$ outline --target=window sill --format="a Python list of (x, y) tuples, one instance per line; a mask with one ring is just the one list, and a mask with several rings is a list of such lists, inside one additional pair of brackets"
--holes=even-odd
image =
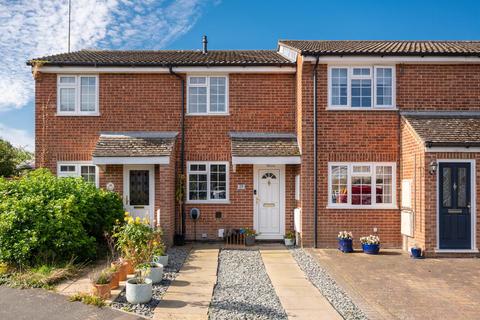
[(396, 206), (355, 206), (351, 205), (341, 206), (328, 205), (327, 207), (326, 205), (326, 209), (353, 210), (366, 210), (364, 209), (371, 210), (398, 210), (398, 207)]
[(437, 253), (479, 253), (479, 250), (477, 249), (435, 249), (434, 252)]
[(210, 205), (208, 204), (223, 205), (227, 205), (231, 203), (229, 200), (224, 201), (206, 200), (188, 200), (184, 203), (189, 204), (203, 204)]
[(189, 116), (204, 116), (202, 117), (209, 116), (230, 116), (230, 114), (228, 113), (187, 113), (184, 115)]
[(396, 107), (341, 107), (327, 106), (326, 110), (329, 111), (397, 111), (400, 110)]
[(99, 117), (100, 115), (100, 113), (58, 113), (58, 111), (55, 115), (55, 116), (64, 117)]

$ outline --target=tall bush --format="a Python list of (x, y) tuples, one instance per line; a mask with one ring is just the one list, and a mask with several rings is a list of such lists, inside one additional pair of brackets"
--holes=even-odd
[(115, 221), (123, 218), (123, 206), (122, 201), (118, 194), (99, 189), (80, 178), (58, 178), (45, 169), (38, 169), (21, 178), (10, 180), (0, 179), (0, 261), (23, 266), (49, 262), (63, 262), (75, 258), (79, 261), (94, 259), (96, 252), (96, 244), (103, 240), (103, 232), (112, 230)]

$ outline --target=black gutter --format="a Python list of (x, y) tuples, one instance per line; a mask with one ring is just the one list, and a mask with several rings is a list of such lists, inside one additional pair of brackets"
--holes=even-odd
[(425, 145), (427, 148), (436, 147), (457, 147), (468, 148), (466, 149), (473, 147), (480, 147), (480, 142), (473, 141), (471, 142), (441, 142), (425, 141)]
[[(173, 71), (173, 67), (169, 65), (169, 70), (170, 74), (176, 76), (181, 82), (181, 105), (182, 103), (181, 109), (182, 113), (181, 118), (181, 146), (180, 161), (181, 159), (180, 172), (183, 178), (184, 175), (185, 163), (185, 79), (181, 76)], [(179, 242), (184, 242), (186, 231), (186, 225), (185, 227), (186, 220), (185, 205), (184, 207), (185, 199), (185, 192), (183, 192), (183, 198), (181, 209), (181, 232), (180, 236), (183, 238)]]
[(313, 144), (314, 151), (313, 149), (314, 156), (313, 154), (314, 159), (313, 166), (314, 176), (313, 174), (314, 180), (314, 240), (314, 248), (317, 248), (318, 230), (317, 232), (318, 222), (318, 172), (317, 167), (318, 163), (317, 154), (318, 153), (317, 146), (317, 85), (317, 69), (319, 61), (319, 57), (317, 55), (315, 65), (313, 71), (313, 130), (314, 130), (313, 134), (314, 146)]

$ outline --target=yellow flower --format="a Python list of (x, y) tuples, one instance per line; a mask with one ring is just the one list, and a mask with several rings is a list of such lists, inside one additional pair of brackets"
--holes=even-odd
[(129, 212), (125, 212), (125, 216), (127, 217), (131, 214)]
[(136, 217), (135, 220), (136, 223), (140, 223), (141, 221), (140, 217)]
[(125, 221), (129, 221), (130, 218), (129, 217), (125, 217), (124, 220)]
[(134, 222), (135, 221), (131, 218), (129, 219), (128, 220), (128, 224), (133, 224)]

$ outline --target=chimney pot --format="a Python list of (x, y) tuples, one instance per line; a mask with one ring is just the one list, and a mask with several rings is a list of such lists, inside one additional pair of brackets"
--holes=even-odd
[(207, 36), (205, 35), (203, 35), (202, 40), (202, 53), (205, 54), (208, 52), (207, 47), (208, 42), (207, 40)]

